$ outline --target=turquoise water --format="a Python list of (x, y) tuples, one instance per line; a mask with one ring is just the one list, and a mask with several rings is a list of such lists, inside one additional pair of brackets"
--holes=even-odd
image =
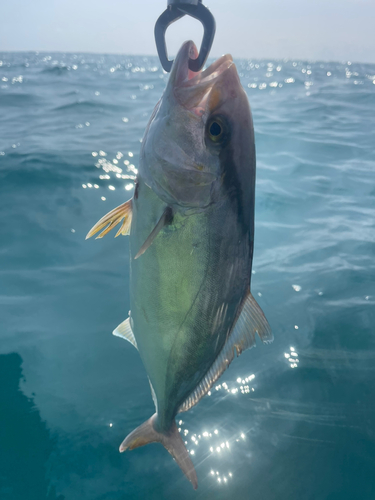
[(375, 284), (375, 148), (375, 65), (294, 61), (237, 61), (238, 69), (253, 110), (257, 148), (256, 229), (252, 289), (274, 330), (275, 343), (248, 351), (235, 360), (212, 391), (199, 405), (181, 416), (180, 425), (197, 470), (199, 487), (195, 493), (169, 455), (159, 444), (119, 455), (118, 446), (126, 435), (154, 412), (147, 377), (135, 348), (110, 333), (128, 315), (128, 240), (124, 237), (85, 241), (85, 234), (100, 217), (132, 195), (134, 172), (138, 164), (140, 141), (149, 116), (167, 81), (156, 58), (77, 54), (2, 53), (0, 57), (0, 196), (1, 218), (0, 277), (1, 330), (0, 337), (0, 500), (228, 499), (281, 500), (373, 500), (375, 496)]

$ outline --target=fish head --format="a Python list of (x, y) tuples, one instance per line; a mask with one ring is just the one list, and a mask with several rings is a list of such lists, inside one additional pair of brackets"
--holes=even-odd
[(183, 44), (174, 62), (167, 86), (150, 119), (142, 144), (140, 167), (140, 173), (148, 184), (167, 204), (203, 208), (214, 202), (220, 192), (225, 174), (225, 159), (230, 151), (231, 167), (241, 169), (244, 161), (254, 155), (253, 127), (248, 99), (241, 85), (235, 64), (229, 54), (222, 56), (203, 71), (194, 72), (189, 69), (189, 58), (196, 58), (198, 53), (195, 45), (191, 40)]

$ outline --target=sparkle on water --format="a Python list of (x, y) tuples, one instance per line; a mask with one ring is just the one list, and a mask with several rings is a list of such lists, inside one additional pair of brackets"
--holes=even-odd
[[(45, 54), (31, 53), (0, 53), (0, 157), (3, 247), (0, 257), (2, 320), (0, 374), (7, 383), (0, 386), (3, 410), (0, 414), (0, 426), (7, 431), (0, 437), (0, 497), (7, 500), (55, 498), (108, 499), (168, 498), (191, 499), (196, 495), (166, 451), (155, 445), (118, 455), (118, 447), (125, 436), (154, 412), (146, 374), (134, 347), (109, 333), (126, 317), (129, 307), (128, 241), (123, 237), (84, 241), (88, 230), (108, 211), (131, 198), (138, 169), (140, 142), (148, 119), (168, 79), (156, 58), (83, 54)], [(375, 158), (372, 134), (375, 112), (375, 66), (350, 62), (266, 61), (241, 60), (235, 62), (253, 111), (257, 152), (256, 227), (252, 291), (267, 316), (275, 336), (275, 343), (263, 346), (257, 339), (257, 347), (239, 357), (197, 406), (176, 420), (198, 473), (200, 498), (266, 498), (270, 500), (299, 497), (373, 500), (373, 469), (375, 416), (373, 375), (375, 366), (373, 266), (375, 223), (373, 169)]]

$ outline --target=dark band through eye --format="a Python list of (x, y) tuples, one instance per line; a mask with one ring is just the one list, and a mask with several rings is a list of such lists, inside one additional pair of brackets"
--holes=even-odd
[(222, 130), (221, 126), (216, 122), (214, 121), (211, 125), (209, 131), (212, 136), (218, 136), (221, 134)]

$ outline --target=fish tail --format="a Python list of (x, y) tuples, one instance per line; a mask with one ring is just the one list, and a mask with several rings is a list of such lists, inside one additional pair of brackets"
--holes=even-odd
[(193, 488), (197, 489), (198, 485), (196, 471), (176, 425), (174, 419), (170, 429), (166, 432), (159, 432), (155, 429), (154, 425), (157, 418), (156, 412), (151, 418), (138, 427), (127, 436), (120, 446), (119, 450), (122, 452), (128, 449), (130, 450), (155, 442), (160, 442), (173, 457), (187, 478), (192, 484)]

